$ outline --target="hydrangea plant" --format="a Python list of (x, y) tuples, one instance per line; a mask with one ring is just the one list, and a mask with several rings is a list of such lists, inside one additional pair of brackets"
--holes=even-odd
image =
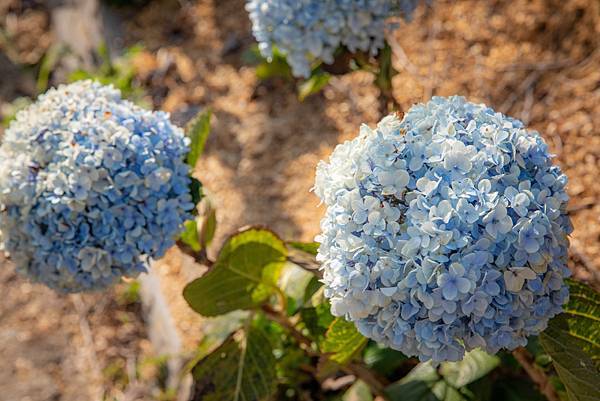
[(253, 25), (253, 32), (263, 56), (269, 59), (273, 56), (273, 45), (285, 54), (295, 76), (307, 78), (310, 76), (312, 63), (316, 60), (331, 64), (334, 60), (334, 54), (341, 45), (353, 52), (361, 51), (374, 55), (384, 47), (384, 30), (391, 25), (386, 22), (388, 17), (398, 15), (409, 19), (419, 0), (248, 0), (246, 7)]
[(546, 328), (549, 319), (559, 313), (568, 298), (568, 289), (562, 280), (570, 274), (567, 265), (568, 235), (573, 230), (566, 212), (566, 177), (553, 162), (547, 146), (537, 132), (528, 131), (520, 121), (503, 115), (484, 105), (470, 103), (461, 97), (435, 97), (429, 103), (412, 107), (401, 122), (394, 114), (384, 118), (375, 129), (363, 126), (358, 137), (336, 147), (328, 163), (322, 161), (317, 168), (315, 191), (328, 208), (317, 240), (320, 244), (318, 258), (324, 269), (325, 294), (331, 301), (332, 313), (352, 321), (363, 335), (421, 360), (454, 361), (462, 359), (465, 351), (480, 347), (490, 353), (525, 345), (529, 336), (538, 334)]
[(21, 273), (58, 291), (75, 292), (104, 288), (124, 276), (132, 277), (144, 271), (147, 259), (160, 257), (172, 246), (194, 206), (189, 191), (189, 169), (184, 159), (188, 153), (189, 143), (182, 130), (171, 124), (167, 113), (147, 111), (121, 98), (119, 90), (90, 81), (82, 81), (50, 90), (29, 107), (19, 112), (5, 134), (0, 151), (0, 240), (3, 248)]

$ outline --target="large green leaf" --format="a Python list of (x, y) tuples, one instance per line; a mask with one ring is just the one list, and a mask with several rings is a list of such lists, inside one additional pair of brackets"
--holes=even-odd
[(459, 388), (473, 382), (487, 374), (499, 365), (500, 361), (499, 357), (490, 355), (480, 349), (476, 349), (466, 353), (462, 361), (454, 362), (443, 362), (440, 367), (440, 372), (447, 382), (453, 386)]
[(259, 306), (277, 289), (276, 285), (280, 270), (286, 260), (287, 251), (284, 242), (271, 232), (267, 230), (256, 228), (251, 228), (229, 238), (222, 249), (212, 269), (203, 276), (195, 280), (186, 286), (183, 293), (184, 297), (193, 309), (204, 316), (215, 316), (239, 309), (249, 309)]
[(565, 386), (571, 401), (597, 401), (600, 394), (600, 295), (592, 289), (581, 283), (569, 279), (570, 295), (570, 300), (564, 309), (564, 313), (551, 320), (548, 327), (540, 336), (540, 341), (544, 349), (551, 357), (557, 372)]
[(198, 114), (188, 125), (186, 128), (186, 135), (191, 139), (190, 150), (187, 156), (187, 164), (193, 169), (195, 166), (197, 161), (204, 150), (210, 131), (210, 122), (211, 114), (210, 110), (208, 110)]
[(324, 341), (320, 344), (322, 352), (329, 354), (329, 359), (343, 365), (349, 362), (355, 356), (359, 353), (369, 340), (360, 334), (353, 323), (349, 322), (342, 318), (336, 318), (331, 324), (326, 332)]
[(399, 381), (389, 386), (386, 390), (392, 400), (405, 401), (461, 401), (470, 399), (471, 391), (465, 387), (487, 374), (499, 365), (500, 361), (498, 357), (490, 355), (480, 350), (474, 350), (465, 354), (463, 360), (456, 362), (443, 362), (437, 370), (430, 362), (418, 364), (409, 374)]
[(440, 401), (432, 391), (434, 386), (441, 381), (441, 379), (435, 368), (429, 363), (421, 363), (414, 368), (409, 374), (399, 381), (392, 384), (386, 388), (386, 392), (392, 401)]
[(233, 336), (228, 338), (224, 343), (208, 356), (198, 362), (192, 371), (195, 383), (193, 401), (260, 401), (269, 399), (276, 390), (276, 382), (275, 359), (271, 351), (272, 347), (268, 337), (261, 329), (251, 328), (238, 343)]
[(293, 248), (309, 254), (315, 256), (317, 255), (320, 244), (316, 242), (304, 242), (290, 241), (286, 243)]

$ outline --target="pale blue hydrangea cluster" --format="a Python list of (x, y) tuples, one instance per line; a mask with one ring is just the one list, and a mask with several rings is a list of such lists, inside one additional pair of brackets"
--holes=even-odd
[(567, 265), (568, 235), (573, 230), (565, 209), (568, 197), (565, 191), (567, 179), (552, 162), (547, 146), (537, 132), (526, 131), (521, 122), (496, 112), (488, 107), (467, 102), (461, 97), (435, 97), (429, 103), (412, 107), (402, 121), (393, 116), (385, 117), (374, 130), (364, 125), (357, 139), (338, 145), (328, 163), (322, 162), (318, 165), (315, 191), (328, 208), (317, 240), (320, 244), (318, 259), (322, 262), (327, 297), (331, 300), (332, 313), (354, 322), (363, 335), (422, 360), (453, 361), (462, 359), (464, 352), (479, 347), (491, 353), (526, 345), (528, 336), (538, 334), (568, 299), (568, 288), (562, 280), (570, 274)]
[(347, 47), (351, 52), (362, 51), (375, 55), (384, 45), (385, 28), (392, 26), (385, 21), (389, 16), (400, 15), (409, 18), (420, 0), (248, 0), (246, 7), (253, 25), (253, 34), (258, 42), (261, 53), (268, 58), (273, 56), (273, 45), (285, 54), (295, 76), (309, 77), (312, 62), (318, 59), (330, 65), (334, 60), (334, 52), (341, 46)]
[(104, 288), (123, 276), (132, 277), (144, 271), (148, 257), (160, 257), (171, 246), (193, 206), (189, 192), (188, 168), (184, 161), (188, 148), (188, 140), (180, 129), (170, 123), (167, 113), (148, 111), (122, 99), (118, 90), (88, 80), (50, 90), (29, 107), (18, 114), (6, 132), (0, 150), (0, 242), (19, 272), (60, 292), (76, 292)]

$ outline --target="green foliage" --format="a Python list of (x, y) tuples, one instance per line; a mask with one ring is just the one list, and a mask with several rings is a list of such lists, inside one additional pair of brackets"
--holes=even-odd
[(256, 327), (252, 327), (240, 333), (243, 338), (236, 340), (236, 336), (231, 336), (218, 348), (208, 356), (197, 363), (192, 372), (195, 382), (194, 400), (213, 401), (231, 400), (236, 401), (256, 401), (267, 400), (275, 392), (276, 384), (275, 360), (271, 351), (272, 347), (268, 337), (264, 331)]
[(193, 250), (193, 251), (198, 252), (202, 249), (199, 239), (198, 228), (196, 220), (190, 220), (185, 222), (184, 226), (185, 230), (181, 233), (181, 240)]
[[(191, 178), (189, 189), (192, 198), (192, 202), (194, 205), (198, 205), (198, 204), (201, 200), (203, 196), (203, 190), (201, 182), (197, 179), (193, 177), (189, 177)], [(197, 209), (194, 209), (193, 213), (197, 215)]]
[(201, 277), (188, 284), (184, 290), (184, 297), (193, 309), (204, 316), (215, 316), (239, 309), (252, 309), (264, 303), (272, 293), (278, 291), (276, 284), (281, 268), (286, 261), (287, 250), (284, 242), (271, 232), (263, 229), (252, 228), (234, 235), (227, 240), (211, 270)]
[(329, 359), (342, 365), (344, 365), (351, 361), (354, 357), (358, 355), (367, 342), (366, 338), (360, 334), (352, 322), (349, 322), (342, 318), (336, 318), (331, 324), (326, 332), (324, 341), (321, 344), (321, 351), (329, 356)]
[(371, 369), (382, 375), (389, 377), (398, 369), (403, 366), (408, 359), (405, 355), (398, 351), (390, 349), (373, 342), (369, 342), (363, 355), (363, 359), (366, 365)]
[(462, 361), (456, 362), (445, 362), (437, 369), (430, 363), (422, 363), (417, 366), (404, 378), (388, 387), (387, 392), (392, 400), (413, 401), (459, 401), (477, 399), (473, 397), (473, 392), (466, 387), (487, 374), (498, 366), (501, 360), (497, 357), (489, 355), (479, 349), (467, 353)]
[(565, 312), (551, 321), (548, 328), (540, 335), (540, 342), (552, 360), (558, 374), (563, 382), (570, 400), (575, 401), (588, 401), (597, 400), (600, 393), (600, 295), (592, 289), (581, 283), (569, 279), (570, 295), (570, 301), (565, 307)]
[(450, 385), (459, 388), (471, 383), (484, 376), (499, 365), (500, 361), (498, 357), (490, 355), (481, 350), (477, 349), (467, 353), (461, 362), (446, 362), (441, 364), (439, 371), (440, 373)]
[(264, 80), (275, 78), (283, 78), (290, 81), (293, 77), (291, 69), (287, 62), (286, 57), (283, 53), (276, 48), (273, 48), (273, 57), (269, 60), (268, 60), (262, 56), (257, 45), (253, 45), (243, 56), (244, 62), (250, 65), (255, 65), (257, 78)]
[(208, 111), (201, 112), (190, 122), (186, 128), (186, 135), (191, 139), (190, 150), (187, 157), (187, 163), (190, 167), (193, 170), (199, 158), (203, 153), (210, 131), (211, 110), (206, 110)]
[(317, 93), (321, 91), (329, 82), (332, 76), (318, 68), (308, 79), (302, 82), (298, 86), (298, 96), (300, 101), (304, 101), (307, 97)]
[(212, 205), (208, 197), (204, 197), (199, 208), (199, 216), (197, 219), (197, 224), (199, 227), (198, 238), (201, 248), (205, 249), (212, 241), (216, 232), (217, 222), (216, 209)]
[(70, 82), (81, 80), (91, 79), (106, 85), (111, 85), (120, 90), (124, 97), (138, 103), (142, 102), (143, 93), (142, 89), (135, 85), (134, 81), (136, 72), (133, 63), (133, 58), (142, 51), (142, 46), (133, 46), (125, 50), (122, 56), (113, 59), (109, 53), (108, 49), (104, 43), (96, 50), (100, 60), (100, 67), (90, 71), (81, 69), (77, 70), (70, 74), (69, 79)]
[(350, 387), (342, 397), (342, 401), (372, 401), (373, 397), (370, 390), (368, 385), (362, 381), (358, 380)]
[(392, 50), (388, 43), (386, 43), (384, 48), (380, 50), (377, 60), (377, 67), (375, 73), (375, 83), (377, 87), (383, 91), (388, 92), (392, 91), (392, 79), (398, 72), (393, 68), (392, 63)]
[[(371, 400), (384, 386), (388, 401), (544, 401), (543, 397), (509, 351), (490, 356), (480, 349), (467, 353), (462, 361), (442, 364), (419, 363), (397, 351), (388, 349), (362, 336), (351, 322), (332, 316), (329, 303), (324, 297), (321, 283), (312, 263), (305, 264), (297, 258), (303, 255), (310, 263), (319, 245), (312, 243), (284, 242), (270, 231), (260, 228), (251, 228), (232, 236), (226, 241), (213, 266), (205, 275), (189, 284), (184, 291), (184, 296), (192, 308), (204, 316), (219, 316), (232, 311), (248, 310), (250, 324), (225, 340), (215, 351), (207, 354), (208, 346), (202, 345), (203, 357), (194, 369), (196, 400), (236, 399), (297, 401), (307, 399), (337, 401)], [(598, 393), (598, 315), (600, 296), (581, 284), (573, 282), (571, 302), (565, 307), (566, 313), (552, 321), (546, 333), (529, 339), (528, 350), (534, 357), (539, 370), (545, 372), (563, 401), (593, 401)], [(269, 364), (268, 381), (259, 381), (253, 395), (244, 391), (251, 390), (250, 381), (231, 361), (254, 363), (244, 353), (250, 343), (250, 330), (258, 330), (263, 336), (262, 346)], [(190, 245), (194, 250), (202, 247), (198, 222), (191, 232), (195, 232), (197, 243)], [(351, 372), (359, 379), (351, 386), (342, 380)], [(395, 381), (390, 386), (373, 384), (372, 379)], [(326, 390), (325, 381), (334, 382), (333, 389)], [(555, 375), (550, 360), (563, 381)]]
[(314, 256), (316, 256), (318, 252), (319, 244), (320, 243), (314, 242), (304, 242), (290, 241), (286, 243), (292, 248), (296, 249)]

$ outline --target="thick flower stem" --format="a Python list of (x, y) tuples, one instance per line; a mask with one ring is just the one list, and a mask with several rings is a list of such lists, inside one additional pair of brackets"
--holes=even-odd
[(193, 258), (196, 263), (209, 267), (213, 267), (212, 266), (214, 262), (208, 258), (205, 248), (197, 252), (193, 250), (190, 246), (184, 243), (183, 241), (179, 240), (177, 243), (177, 247), (184, 253)]
[[(294, 339), (299, 342), (306, 353), (312, 357), (320, 357), (328, 359), (327, 354), (321, 354), (313, 349), (312, 344), (312, 340), (302, 334), (288, 318), (279, 312), (265, 304), (262, 309), (266, 316), (271, 320), (277, 323), (286, 329)], [(385, 383), (377, 377), (366, 367), (359, 363), (351, 363), (340, 368), (346, 373), (353, 375), (367, 384), (371, 389), (374, 394), (386, 400), (390, 400), (385, 393)]]
[(534, 358), (525, 348), (519, 347), (513, 351), (513, 355), (529, 376), (533, 382), (537, 384), (541, 393), (550, 401), (560, 401), (560, 400), (554, 388), (547, 375), (542, 370), (535, 366)]

